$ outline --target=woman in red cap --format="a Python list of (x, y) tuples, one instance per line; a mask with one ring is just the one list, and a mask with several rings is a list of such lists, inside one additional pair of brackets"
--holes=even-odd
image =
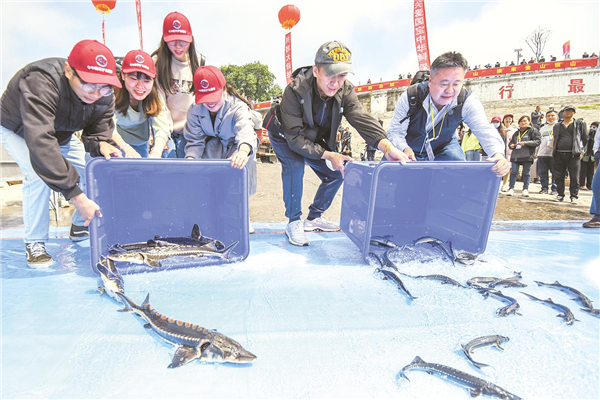
[[(512, 149), (508, 147), (509, 138), (512, 138), (512, 136), (516, 130), (512, 125), (514, 117), (512, 114), (507, 114), (503, 116), (501, 127), (504, 131), (507, 139), (505, 142), (507, 144), (506, 149), (506, 159), (510, 160)], [(510, 172), (503, 176), (502, 181), (502, 186), (501, 191), (506, 193), (509, 189), (508, 180), (509, 182)]]
[(256, 170), (255, 155), (257, 140), (250, 104), (231, 87), (226, 84), (226, 80), (219, 68), (210, 65), (198, 68), (194, 75), (194, 85), (196, 89), (195, 104), (191, 106), (187, 114), (187, 120), (184, 130), (184, 135), (187, 142), (185, 149), (185, 156), (189, 159), (230, 159), (232, 167), (241, 169), (248, 163), (249, 185), (249, 195), (256, 193)]
[(187, 111), (194, 101), (194, 96), (193, 74), (199, 66), (205, 65), (205, 57), (196, 50), (190, 22), (184, 15), (178, 12), (171, 12), (166, 17), (163, 23), (163, 35), (158, 49), (152, 53), (156, 64), (158, 88), (164, 98), (172, 121), (173, 129), (171, 137), (172, 141), (169, 141), (169, 150), (164, 153), (163, 157), (176, 158), (185, 158), (185, 140), (183, 136), (183, 128), (185, 124)]
[[(75, 206), (70, 233), (71, 241), (81, 241), (89, 238), (88, 225), (95, 216), (101, 216), (99, 206), (85, 195), (85, 151), (96, 157), (102, 156), (107, 159), (120, 156), (120, 152), (112, 142), (114, 103), (113, 88), (122, 86), (116, 75), (116, 63), (112, 53), (105, 45), (93, 40), (82, 40), (74, 46), (68, 58), (48, 58), (29, 64), (16, 73), (9, 83), (0, 101), (0, 129), (3, 146), (18, 165), (23, 175), (23, 220), (25, 227), (25, 236), (27, 263), (32, 268), (47, 268), (53, 264), (53, 258), (46, 252), (45, 243), (49, 238), (49, 214), (48, 201), (51, 190), (59, 192)], [(82, 130), (81, 141), (72, 133)]]
[[(146, 157), (155, 158), (160, 158), (172, 130), (172, 124), (163, 101), (154, 84), (156, 73), (155, 65), (150, 55), (140, 50), (134, 50), (127, 53), (123, 60), (119, 78), (123, 88), (115, 91), (115, 113), (116, 131), (113, 135), (113, 139), (123, 152), (125, 157), (132, 158)], [(150, 126), (153, 133), (153, 147), (149, 153)]]

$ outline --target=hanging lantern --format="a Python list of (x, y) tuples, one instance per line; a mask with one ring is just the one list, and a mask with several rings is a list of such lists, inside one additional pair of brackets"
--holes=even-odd
[(289, 30), (293, 28), (300, 20), (300, 10), (296, 6), (292, 5), (286, 5), (279, 10), (278, 17), (280, 22), (283, 28)]
[(116, 4), (116, 0), (113, 1), (109, 0), (92, 0), (92, 2), (94, 6), (97, 11), (103, 14), (110, 14), (110, 11), (115, 8)]

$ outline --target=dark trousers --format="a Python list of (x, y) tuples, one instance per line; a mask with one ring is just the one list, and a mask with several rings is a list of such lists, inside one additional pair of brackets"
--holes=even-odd
[(286, 217), (292, 222), (300, 219), (302, 214), (301, 207), (303, 191), (303, 180), (305, 168), (305, 163), (309, 165), (321, 180), (321, 183), (309, 208), (308, 218), (318, 218), (329, 208), (334, 198), (343, 182), (343, 178), (340, 171), (333, 171), (327, 167), (324, 159), (318, 159), (318, 160), (306, 158), (290, 149), (286, 139), (273, 135), (269, 133), (271, 143), (277, 157), (280, 162), (282, 169), (283, 194), (286, 211)]
[(367, 161), (373, 161), (375, 160), (375, 156), (376, 150), (367, 150)]
[(594, 177), (594, 173), (595, 161), (585, 161), (581, 160), (581, 166), (579, 178), (580, 187), (586, 187), (591, 190), (592, 185), (592, 181)]
[(540, 179), (541, 187), (544, 190), (549, 190), (549, 171), (552, 176), (551, 191), (553, 192), (557, 191), (557, 187), (556, 182), (554, 170), (554, 161), (553, 157), (538, 157), (538, 161), (537, 165), (538, 171), (538, 175)]
[(514, 189), (516, 182), (517, 177), (519, 170), (519, 166), (522, 165), (523, 167), (522, 177), (523, 183), (523, 190), (528, 190), (529, 185), (531, 178), (530, 180), (531, 173), (530, 173), (533, 162), (532, 161), (522, 162), (516, 162), (512, 161), (511, 164), (512, 165), (511, 169), (509, 185), (509, 189)]
[(560, 152), (556, 151), (554, 158), (554, 167), (556, 179), (558, 195), (563, 196), (565, 195), (565, 177), (568, 170), (570, 181), (569, 189), (571, 198), (578, 198), (579, 184), (580, 162), (579, 155), (573, 156), (573, 153), (569, 152)]

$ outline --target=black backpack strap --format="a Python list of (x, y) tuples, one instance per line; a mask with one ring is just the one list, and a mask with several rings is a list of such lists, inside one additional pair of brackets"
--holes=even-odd
[(422, 103), (422, 99), (419, 99), (418, 92), (417, 88), (418, 84), (412, 84), (407, 90), (407, 94), (409, 105), (409, 110), (407, 115), (399, 122), (401, 123), (410, 118), (421, 105)]

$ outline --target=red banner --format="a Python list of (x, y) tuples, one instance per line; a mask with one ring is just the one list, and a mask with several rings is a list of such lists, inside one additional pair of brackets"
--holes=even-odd
[[(498, 76), (525, 72), (538, 71), (542, 72), (548, 70), (562, 70), (574, 68), (599, 67), (599, 58), (582, 59), (536, 63), (502, 67), (468, 71), (465, 76), (466, 79), (474, 79), (482, 77)], [(378, 90), (409, 86), (411, 79), (403, 79), (358, 86), (355, 87), (355, 92), (360, 93)]]
[(568, 58), (569, 55), (570, 57), (570, 40), (563, 44), (563, 56), (566, 58), (564, 59)]
[(430, 59), (429, 54), (427, 30), (425, 10), (424, 0), (414, 0), (414, 34), (418, 65), (418, 69), (422, 71), (430, 69)]
[(136, 0), (135, 5), (136, 3), (136, 7), (137, 21), (139, 34), (140, 46), (140, 50), (144, 51), (143, 50), (143, 42), (142, 29), (141, 8), (141, 0)]
[(288, 32), (285, 36), (285, 70), (286, 82), (288, 85), (291, 81), (292, 69), (292, 64), (291, 41), (291, 32)]

